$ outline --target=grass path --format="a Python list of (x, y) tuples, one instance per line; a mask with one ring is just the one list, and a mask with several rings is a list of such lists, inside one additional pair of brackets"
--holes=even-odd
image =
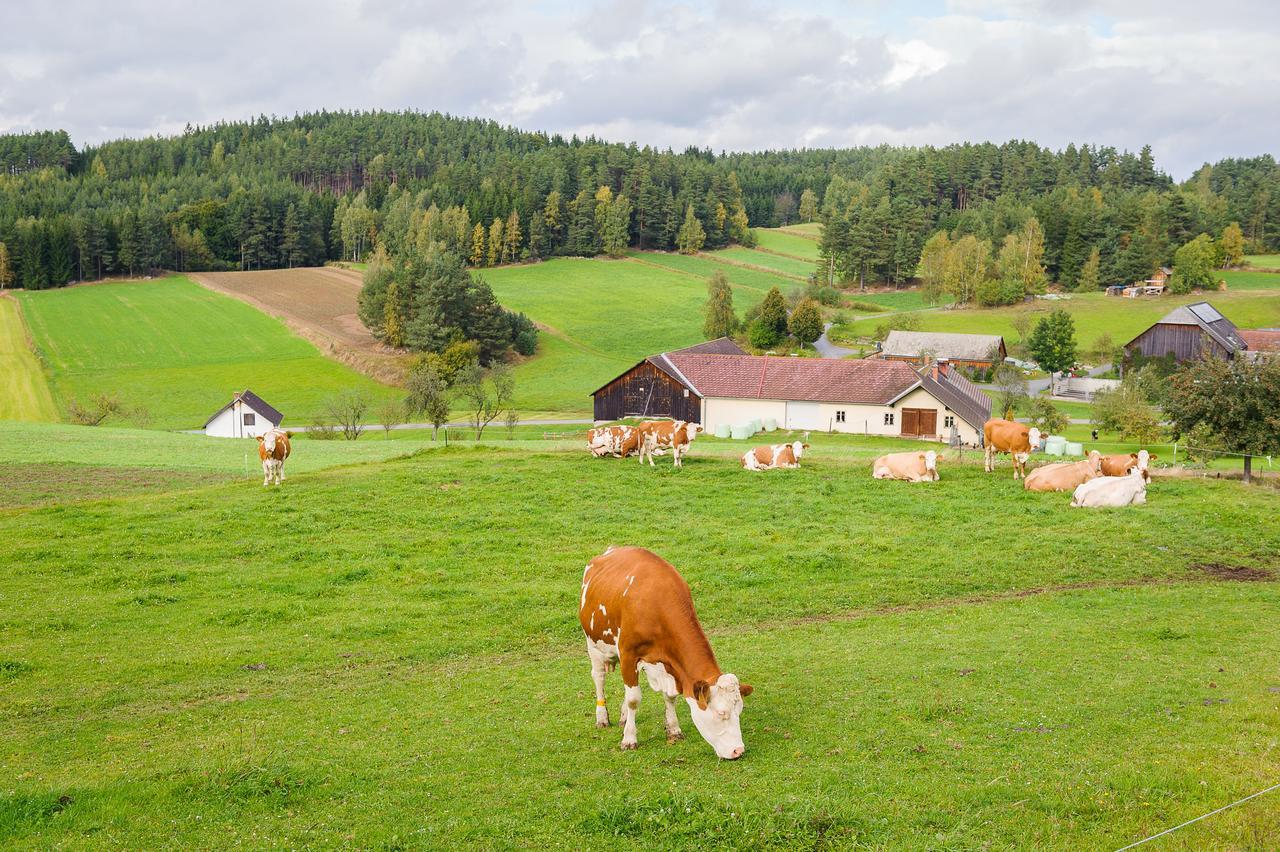
[(0, 296), (0, 420), (55, 422), (61, 418), (40, 363), (28, 346), (19, 302), (7, 296)]

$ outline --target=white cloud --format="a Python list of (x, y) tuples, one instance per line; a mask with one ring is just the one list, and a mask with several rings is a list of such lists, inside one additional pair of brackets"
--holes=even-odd
[(67, 0), (10, 10), (0, 34), (0, 131), (63, 127), (81, 144), (120, 136), (172, 132), (190, 124), (328, 108), (409, 108), (479, 115), (533, 129), (679, 148), (691, 144), (719, 149), (872, 144), (925, 144), (1022, 138), (1059, 148), (1073, 140), (1133, 149), (1150, 142), (1162, 167), (1181, 178), (1205, 160), (1275, 151), (1280, 119), (1270, 107), (1280, 86), (1280, 5), (1223, 1), (1212, 4), (1142, 0), (1063, 4), (1042, 0), (951, 0), (942, 11), (923, 12), (884, 2), (861, 3), (853, 13), (839, 3), (744, 4), (718, 0), (607, 0), (584, 9), (556, 0), (529, 3), (402, 0), (175, 3), (159, 6), (144, 0)]

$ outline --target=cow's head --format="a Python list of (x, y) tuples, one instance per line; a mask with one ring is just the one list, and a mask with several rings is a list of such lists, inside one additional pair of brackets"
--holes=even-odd
[(258, 436), (258, 441), (262, 444), (268, 455), (273, 455), (275, 451), (278, 436), (275, 430), (269, 430), (263, 435)]
[(1042, 432), (1036, 427), (1030, 427), (1028, 434), (1028, 441), (1030, 446), (1033, 451), (1039, 447), (1042, 439)]
[(938, 479), (937, 466), (937, 452), (930, 450), (920, 455), (924, 463), (926, 473), (931, 474), (929, 478), (936, 481)]
[(797, 460), (801, 459), (804, 451), (809, 448), (808, 444), (798, 440), (790, 445), (794, 456)]
[(1092, 476), (1096, 477), (1102, 475), (1102, 460), (1101, 453), (1097, 450), (1091, 450), (1088, 454), (1085, 460), (1088, 464), (1087, 469)]
[(1159, 456), (1151, 454), (1146, 450), (1142, 449), (1137, 454), (1133, 454), (1138, 467), (1145, 472), (1148, 469), (1150, 462), (1156, 460)]
[(696, 437), (696, 436), (704, 431), (704, 427), (699, 424), (693, 423), (687, 423), (684, 428), (687, 441), (692, 442)]
[(741, 756), (745, 751), (740, 724), (740, 719), (743, 708), (743, 698), (751, 694), (752, 686), (741, 684), (734, 674), (722, 674), (715, 683), (698, 680), (693, 687), (694, 697), (687, 698), (692, 718), (696, 728), (721, 759), (733, 760)]

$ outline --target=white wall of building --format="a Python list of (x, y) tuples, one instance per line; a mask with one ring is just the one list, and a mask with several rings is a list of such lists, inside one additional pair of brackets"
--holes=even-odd
[[(267, 418), (243, 402), (238, 402), (219, 413), (204, 429), (206, 436), (233, 438), (255, 438), (274, 427)], [(254, 422), (249, 424), (244, 423), (244, 414), (251, 414)]]
[[(703, 427), (711, 433), (720, 425), (742, 425), (752, 420), (773, 418), (781, 428), (791, 428), (896, 437), (902, 434), (902, 408), (931, 409), (935, 411), (939, 437), (946, 440), (951, 430), (945, 426), (947, 416), (953, 418), (961, 440), (968, 444), (978, 444), (981, 434), (981, 424), (976, 428), (967, 424), (921, 387), (892, 405), (861, 405), (838, 403), (818, 403), (815, 410), (808, 406), (802, 412), (792, 411), (796, 419), (813, 425), (791, 425), (788, 421), (788, 403), (782, 400), (707, 398), (703, 404)], [(892, 415), (892, 423), (886, 423), (886, 415)]]

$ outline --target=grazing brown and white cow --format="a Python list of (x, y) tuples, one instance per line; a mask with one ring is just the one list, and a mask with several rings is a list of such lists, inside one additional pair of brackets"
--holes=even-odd
[(587, 564), (582, 581), (579, 616), (585, 635), (596, 693), (596, 726), (609, 726), (604, 687), (606, 672), (619, 666), (626, 691), (619, 718), (623, 727), (622, 750), (638, 748), (636, 717), (642, 694), (638, 679), (642, 670), (652, 688), (663, 695), (666, 706), (665, 726), (669, 743), (683, 738), (675, 708), (677, 696), (686, 700), (696, 728), (721, 759), (738, 759), (745, 751), (740, 724), (744, 697), (752, 693), (752, 687), (721, 671), (695, 613), (689, 587), (674, 567), (657, 555), (641, 547), (611, 547)]
[(283, 473), (284, 463), (291, 453), (291, 440), (293, 433), (277, 429), (272, 429), (257, 437), (259, 455), (262, 462), (264, 473), (264, 487), (273, 483), (281, 484), (285, 478)]
[(903, 480), (912, 482), (931, 481), (938, 481), (939, 477), (937, 469), (937, 451), (930, 450), (926, 452), (905, 452), (889, 454), (877, 458), (873, 464), (873, 478)]
[(1026, 464), (1032, 450), (1040, 444), (1041, 433), (1038, 428), (1003, 419), (990, 419), (984, 425), (984, 451), (986, 472), (993, 472), (995, 468), (995, 457), (997, 453), (1010, 453), (1014, 463), (1014, 479), (1026, 476)]
[(1073, 492), (1072, 507), (1121, 507), (1146, 503), (1146, 490), (1149, 477), (1148, 472), (1135, 466), (1125, 476), (1108, 476), (1098, 477), (1077, 486)]
[(804, 451), (809, 448), (808, 444), (798, 440), (787, 444), (775, 445), (758, 447), (748, 451), (742, 457), (741, 464), (746, 470), (795, 469), (800, 467), (799, 463)]
[(1107, 455), (1102, 457), (1102, 472), (1104, 476), (1114, 477), (1127, 475), (1134, 468), (1144, 471), (1148, 470), (1149, 464), (1159, 456), (1150, 454), (1145, 448), (1136, 453)]
[(597, 457), (602, 457), (606, 455), (623, 458), (639, 452), (639, 432), (635, 427), (628, 425), (619, 425), (592, 429), (588, 431), (588, 447), (591, 453)]
[(654, 467), (653, 456), (672, 449), (675, 467), (682, 467), (682, 459), (695, 437), (704, 430), (700, 424), (677, 421), (643, 421), (636, 427), (640, 435), (640, 461), (642, 465), (646, 459)]
[(1078, 485), (1101, 476), (1101, 454), (1094, 449), (1082, 462), (1066, 462), (1050, 464), (1035, 469), (1024, 478), (1024, 489), (1031, 491), (1073, 491)]

